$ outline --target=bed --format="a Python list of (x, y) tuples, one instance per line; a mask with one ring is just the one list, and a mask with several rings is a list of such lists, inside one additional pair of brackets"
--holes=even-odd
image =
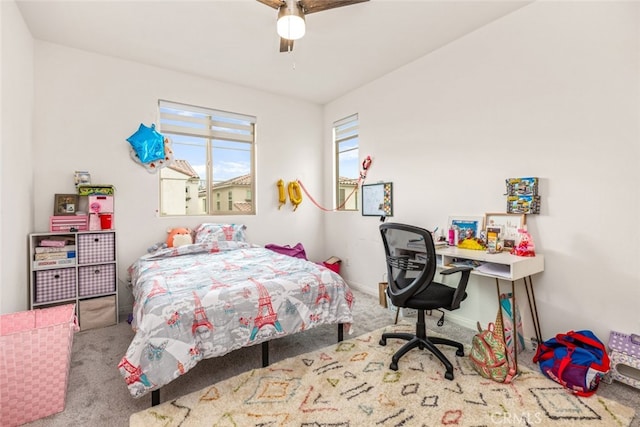
[(263, 365), (269, 362), (264, 353), (269, 340), (293, 334), (325, 324), (338, 324), (341, 338), (343, 324), (349, 325), (352, 321), (353, 294), (344, 280), (329, 268), (303, 259), (292, 257), (246, 242), (242, 234), (226, 231), (203, 239), (201, 225), (196, 231), (196, 243), (175, 248), (161, 249), (141, 257), (129, 268), (134, 299), (132, 326), (135, 336), (118, 366), (132, 396), (137, 398), (152, 392), (152, 404), (159, 404), (159, 388), (191, 370), (200, 360), (221, 356), (240, 348), (263, 343)]

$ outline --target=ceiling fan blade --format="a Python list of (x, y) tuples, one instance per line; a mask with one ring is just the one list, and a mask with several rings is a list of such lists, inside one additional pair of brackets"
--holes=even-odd
[(294, 42), (294, 40), (284, 39), (286, 38), (280, 38), (280, 52), (289, 52), (293, 50)]
[(259, 2), (266, 5), (271, 7), (275, 9), (278, 9), (285, 3), (284, 0), (256, 0)]
[[(305, 14), (307, 14), (350, 5), (365, 2), (370, 0), (300, 0), (299, 2), (302, 6)], [(266, 0), (257, 0), (262, 2), (266, 2)]]

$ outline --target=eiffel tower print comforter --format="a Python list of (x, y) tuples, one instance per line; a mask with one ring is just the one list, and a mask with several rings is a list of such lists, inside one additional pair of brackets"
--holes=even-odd
[(239, 348), (253, 345), (325, 324), (352, 323), (353, 294), (346, 283), (339, 275), (322, 265), (285, 255), (246, 242), (220, 241), (163, 249), (139, 258), (129, 269), (134, 299), (132, 327), (136, 335), (118, 366), (132, 396), (140, 397), (168, 383), (187, 372), (203, 359), (221, 356)]

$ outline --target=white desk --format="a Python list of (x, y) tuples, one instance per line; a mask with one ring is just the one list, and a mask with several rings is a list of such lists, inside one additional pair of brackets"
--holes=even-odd
[(456, 247), (442, 247), (436, 249), (436, 253), (438, 260), (438, 266), (443, 268), (448, 266), (456, 259), (462, 259), (494, 264), (498, 266), (504, 266), (507, 273), (503, 274), (496, 273), (494, 274), (474, 270), (472, 274), (485, 276), (514, 281), (526, 278), (538, 273), (544, 271), (544, 257), (538, 254), (534, 257), (523, 257), (509, 254), (508, 252), (503, 252), (492, 254), (487, 253), (486, 251), (478, 250), (461, 249)]
[[(468, 260), (492, 264), (485, 264), (482, 268), (473, 270), (470, 274), (495, 278), (498, 300), (500, 302), (500, 293), (499, 280), (511, 281), (511, 292), (513, 296), (513, 306), (516, 306), (515, 293), (515, 284), (517, 280), (522, 279), (524, 283), (535, 332), (538, 343), (542, 343), (542, 337), (533, 288), (532, 276), (544, 271), (544, 256), (537, 253), (535, 257), (521, 257), (504, 252), (493, 254), (478, 250), (461, 249), (456, 247), (437, 247), (436, 252), (438, 269), (448, 268), (454, 260)], [(512, 319), (514, 327), (516, 326), (515, 310), (512, 310)], [(517, 367), (517, 351), (515, 351), (516, 369)], [(514, 343), (519, 342), (514, 334)], [(496, 268), (487, 268), (487, 266)]]

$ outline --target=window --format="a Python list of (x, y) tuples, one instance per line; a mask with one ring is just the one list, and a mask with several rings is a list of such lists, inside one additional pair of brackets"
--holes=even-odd
[(341, 120), (334, 122), (333, 133), (335, 156), (335, 173), (336, 205), (339, 210), (351, 211), (352, 210), (359, 210), (358, 201), (358, 183), (360, 174), (359, 151), (359, 128), (358, 115), (354, 114)]
[[(160, 204), (162, 216), (255, 214), (255, 202), (249, 195), (254, 194), (255, 180), (255, 117), (160, 100), (159, 105), (160, 127), (161, 132), (172, 140), (174, 163), (160, 170)], [(220, 203), (220, 192), (228, 193), (228, 205)]]

